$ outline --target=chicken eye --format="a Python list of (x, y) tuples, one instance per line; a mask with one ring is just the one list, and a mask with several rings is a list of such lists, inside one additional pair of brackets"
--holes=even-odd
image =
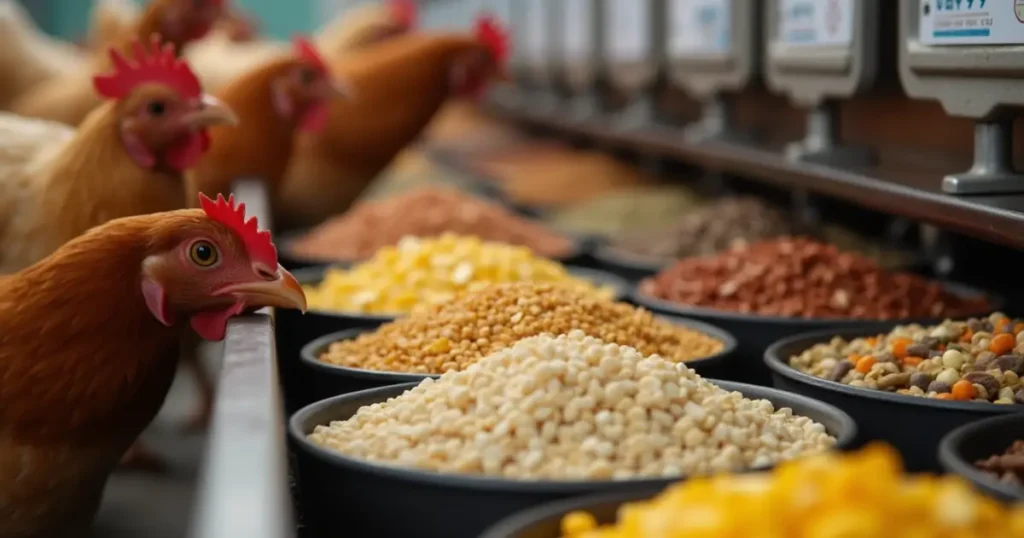
[(306, 67), (302, 67), (299, 71), (300, 80), (305, 86), (314, 82), (316, 78), (316, 74), (313, 70)]
[(219, 256), (215, 247), (209, 241), (197, 241), (190, 246), (190, 258), (192, 262), (201, 267), (209, 267), (217, 263)]
[(156, 117), (162, 116), (166, 110), (166, 106), (163, 102), (159, 101), (152, 101), (147, 104), (147, 111), (149, 115)]

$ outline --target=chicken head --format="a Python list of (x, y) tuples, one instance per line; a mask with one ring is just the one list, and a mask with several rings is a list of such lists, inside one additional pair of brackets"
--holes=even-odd
[(185, 42), (199, 39), (205, 36), (225, 13), (227, 0), (157, 0), (162, 11), (160, 33), (170, 40), (176, 42)]
[(121, 140), (127, 152), (138, 165), (148, 169), (167, 167), (174, 171), (182, 171), (192, 166), (209, 146), (208, 127), (220, 124), (234, 125), (239, 122), (233, 111), (215, 98), (203, 93), (198, 79), (184, 61), (175, 57), (172, 45), (160, 46), (158, 38), (154, 37), (149, 52), (139, 41), (133, 42), (134, 62), (130, 61), (115, 49), (109, 50), (115, 72), (94, 77), (94, 87), (101, 96), (118, 100), (118, 113)]
[(248, 309), (268, 306), (306, 310), (306, 300), (302, 287), (291, 274), (278, 264), (276, 251), (268, 232), (258, 230), (255, 217), (245, 221), (244, 204), (235, 204), (233, 197), (226, 199), (220, 194), (216, 201), (200, 194), (200, 204), (208, 219), (198, 219), (190, 226), (183, 227), (169, 238), (165, 252), (148, 256), (143, 263), (142, 291), (148, 309), (160, 323), (169, 326), (186, 317), (198, 335), (209, 340), (223, 339), (229, 318)]
[(300, 129), (307, 132), (320, 132), (327, 123), (330, 113), (329, 102), (336, 97), (352, 97), (352, 90), (333, 77), (320, 55), (309, 41), (303, 38), (296, 38), (294, 42), (295, 50), (295, 61), (289, 64), (281, 76), (272, 82), (272, 95), (275, 111), (282, 117), (289, 120), (297, 121)]
[(480, 96), (492, 79), (503, 75), (510, 48), (508, 35), (491, 17), (482, 17), (475, 23), (475, 35), (478, 47), (465, 51), (453, 60), (449, 73), (451, 88), (457, 96), (475, 98)]

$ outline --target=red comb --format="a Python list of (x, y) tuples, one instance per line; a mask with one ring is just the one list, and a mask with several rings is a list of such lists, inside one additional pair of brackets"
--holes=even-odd
[(393, 15), (398, 22), (406, 28), (414, 28), (418, 22), (418, 8), (416, 0), (391, 0), (390, 5)]
[(168, 43), (162, 46), (159, 36), (154, 34), (150, 41), (150, 51), (137, 39), (131, 43), (134, 65), (115, 48), (108, 49), (114, 72), (106, 75), (96, 75), (93, 79), (94, 88), (103, 97), (119, 99), (126, 97), (137, 85), (145, 83), (157, 83), (169, 86), (175, 90), (182, 96), (188, 98), (199, 97), (202, 92), (200, 82), (187, 63), (175, 56), (173, 44)]
[(272, 242), (270, 232), (259, 230), (257, 220), (254, 216), (245, 220), (245, 203), (240, 203), (236, 206), (233, 195), (226, 199), (219, 193), (215, 202), (204, 194), (200, 192), (199, 197), (201, 207), (208, 217), (226, 226), (239, 235), (250, 257), (266, 264), (275, 270), (278, 264), (276, 248)]
[(311, 64), (314, 68), (323, 73), (327, 72), (327, 68), (321, 56), (309, 40), (303, 37), (295, 37), (293, 40), (296, 55), (301, 59)]
[(482, 16), (477, 19), (475, 26), (475, 33), (476, 37), (491, 53), (499, 66), (504, 65), (509, 53), (510, 45), (507, 32), (491, 16)]

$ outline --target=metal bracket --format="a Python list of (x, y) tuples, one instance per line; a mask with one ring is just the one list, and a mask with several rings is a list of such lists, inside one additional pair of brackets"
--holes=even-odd
[(1008, 118), (1002, 118), (992, 121), (979, 121), (975, 123), (974, 138), (974, 159), (972, 167), (966, 172), (949, 175), (943, 178), (942, 191), (953, 194), (984, 194), (1024, 192), (1024, 176), (1015, 170), (1012, 161), (1012, 120)]
[(700, 120), (684, 128), (684, 140), (688, 143), (696, 145), (710, 142), (749, 143), (752, 139), (749, 133), (735, 130), (733, 126), (733, 102), (721, 94), (716, 94), (702, 105)]
[(807, 162), (845, 168), (852, 168), (872, 165), (877, 162), (876, 155), (868, 148), (842, 146), (839, 137), (839, 124), (838, 109), (834, 101), (825, 101), (808, 112), (805, 139), (789, 144), (786, 148), (786, 155), (790, 160)]

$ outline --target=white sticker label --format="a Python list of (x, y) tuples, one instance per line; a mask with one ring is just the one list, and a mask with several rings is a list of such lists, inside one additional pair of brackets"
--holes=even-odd
[(564, 29), (564, 42), (563, 53), (566, 60), (571, 61), (585, 60), (592, 57), (594, 44), (593, 12), (594, 4), (593, 0), (564, 0)]
[(675, 57), (697, 54), (727, 54), (730, 48), (731, 34), (731, 0), (672, 0), (669, 5), (668, 49), (671, 55)]
[(609, 37), (609, 51), (611, 60), (619, 62), (635, 62), (647, 59), (651, 42), (649, 38), (650, 34), (650, 2), (643, 0), (607, 0), (606, 24), (611, 30)]
[(929, 45), (971, 45), (1024, 44), (1024, 0), (920, 0), (920, 42)]
[(547, 4), (546, 0), (527, 0), (525, 6), (524, 36), (527, 59), (533, 62), (541, 62), (546, 59), (548, 52)]
[(854, 24), (854, 0), (782, 0), (778, 5), (779, 39), (786, 44), (796, 46), (848, 46), (852, 44)]

